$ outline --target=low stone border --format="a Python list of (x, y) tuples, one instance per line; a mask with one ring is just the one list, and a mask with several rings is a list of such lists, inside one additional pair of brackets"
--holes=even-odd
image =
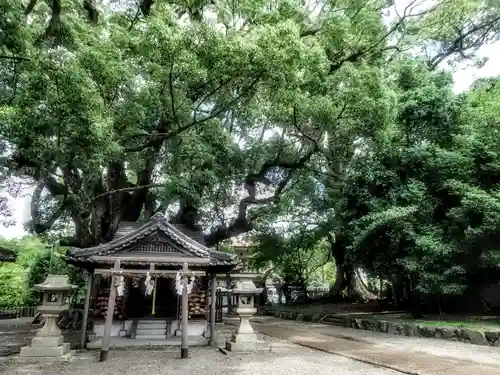
[(402, 335), (412, 337), (419, 337), (441, 339), (480, 345), (500, 347), (500, 329), (497, 331), (484, 331), (470, 328), (436, 327), (428, 327), (416, 324), (389, 321), (380, 319), (371, 319), (330, 314), (314, 314), (291, 312), (275, 312), (268, 314), (278, 318), (308, 322), (318, 322), (351, 328), (384, 333), (395, 335)]
[(278, 318), (290, 320), (294, 320), (308, 322), (318, 322), (327, 316), (327, 314), (321, 313), (314, 313), (281, 312), (267, 312), (266, 315), (271, 316)]

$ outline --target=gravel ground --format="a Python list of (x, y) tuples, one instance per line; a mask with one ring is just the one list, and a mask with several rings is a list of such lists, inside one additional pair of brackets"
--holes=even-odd
[[(26, 344), (36, 332), (37, 327), (30, 324), (31, 319), (0, 320), (0, 374), (18, 375), (143, 375), (167, 374), (172, 375), (223, 375), (227, 374), (242, 375), (287, 375), (291, 374), (304, 375), (312, 374), (387, 375), (395, 375), (399, 373), (341, 357), (306, 348), (266, 336), (258, 335), (262, 347), (269, 348), (255, 353), (241, 354), (230, 353), (225, 355), (216, 350), (206, 347), (190, 347), (190, 358), (186, 360), (179, 360), (179, 349), (170, 347), (157, 347), (149, 349), (115, 350), (111, 351), (107, 362), (102, 363), (98, 361), (98, 351), (83, 351), (76, 353), (72, 362), (21, 363), (5, 356), (19, 352), (21, 346)], [(218, 329), (221, 338), (229, 338), (234, 327), (226, 325)]]
[(287, 375), (291, 374), (304, 375), (314, 374), (357, 375), (396, 375), (401, 373), (376, 367), (337, 356), (305, 348), (282, 341), (260, 337), (264, 341), (262, 345), (271, 349), (259, 351), (255, 353), (239, 354), (230, 353), (225, 355), (216, 350), (206, 347), (190, 348), (190, 358), (186, 360), (179, 359), (179, 349), (173, 348), (168, 348), (149, 350), (115, 350), (111, 352), (108, 361), (103, 363), (98, 362), (98, 352), (85, 352), (77, 353), (74, 360), (64, 363), (27, 364), (13, 361), (12, 359), (0, 361), (0, 374), (19, 375), (130, 375), (154, 375), (158, 374), (179, 375), (227, 375)]

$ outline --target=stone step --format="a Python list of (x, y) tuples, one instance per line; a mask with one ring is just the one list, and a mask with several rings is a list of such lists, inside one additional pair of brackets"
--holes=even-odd
[(137, 330), (144, 329), (165, 329), (166, 327), (166, 323), (152, 323), (148, 324), (138, 323), (137, 328)]
[(151, 340), (166, 339), (166, 335), (164, 334), (141, 334), (137, 333), (135, 339)]
[(138, 320), (138, 322), (139, 326), (141, 324), (147, 325), (154, 324), (162, 324), (166, 325), (167, 321), (168, 320), (160, 319), (144, 319)]
[(322, 319), (321, 322), (322, 323), (331, 325), (344, 327), (345, 325), (344, 323), (346, 318), (338, 316), (334, 315), (328, 315)]
[(138, 329), (134, 332), (136, 332), (136, 335), (146, 335), (151, 334), (155, 335), (160, 334), (166, 335), (167, 334), (167, 330), (164, 328), (156, 328), (154, 329)]

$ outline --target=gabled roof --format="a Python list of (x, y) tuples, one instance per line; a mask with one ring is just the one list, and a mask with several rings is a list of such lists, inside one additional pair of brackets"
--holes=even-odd
[(12, 250), (2, 247), (0, 247), (0, 262), (14, 262), (16, 259), (16, 255)]
[[(201, 258), (210, 260), (210, 265), (234, 265), (238, 263), (237, 259), (234, 255), (216, 251), (201, 244), (168, 222), (163, 214), (157, 213), (146, 223), (142, 225), (129, 225), (118, 230), (118, 235), (111, 241), (94, 247), (81, 249), (75, 248), (71, 249), (67, 255), (68, 260), (72, 262), (84, 262), (97, 263), (96, 257), (102, 258), (108, 256), (137, 254), (137, 250), (142, 244), (146, 243), (154, 245), (157, 244), (159, 248), (164, 247), (175, 251), (155, 251), (154, 255), (156, 259), (160, 256), (165, 256), (166, 258), (173, 253), (181, 254), (188, 257)], [(154, 254), (150, 252), (142, 250), (141, 253)]]

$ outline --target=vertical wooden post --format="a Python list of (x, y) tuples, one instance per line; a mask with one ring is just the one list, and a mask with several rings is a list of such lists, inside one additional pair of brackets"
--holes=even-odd
[[(106, 361), (108, 356), (109, 347), (110, 347), (112, 325), (115, 305), (116, 294), (117, 294), (116, 287), (118, 276), (114, 272), (111, 278), (110, 289), (107, 308), (105, 325), (104, 334), (102, 341), (102, 345), (100, 355), (100, 361)], [(118, 258), (114, 263), (113, 271), (120, 271), (120, 261)]]
[(80, 348), (84, 350), (86, 343), (86, 331), (87, 327), (88, 317), (90, 302), (90, 296), (92, 291), (92, 287), (94, 282), (94, 278), (93, 271), (88, 274), (87, 280), (87, 284), (86, 295), (84, 305), (83, 320), (81, 329)]
[(210, 332), (209, 345), (212, 346), (217, 344), (217, 341), (215, 337), (216, 333), (216, 314), (217, 294), (216, 273), (211, 273), (211, 280), (212, 283), (211, 288), (211, 294), (210, 317)]
[(208, 336), (209, 338), (209, 329), (210, 315), (209, 302), (210, 280), (211, 280), (210, 275), (206, 275), (203, 280), (204, 280), (205, 296), (205, 311), (204, 328), (203, 337), (207, 338)]
[[(152, 275), (150, 275), (152, 282), (153, 280), (153, 285), (152, 304), (152, 308), (151, 315), (154, 316), (155, 314), (156, 293), (156, 286), (157, 288), (156, 282), (156, 278), (154, 278), (154, 280)], [(154, 271), (155, 267), (154, 263), (151, 263), (150, 266), (150, 273), (152, 273)]]
[(182, 287), (183, 285), (182, 294), (182, 322), (181, 343), (181, 358), (188, 358), (188, 293), (187, 289), (188, 281), (188, 264), (184, 262), (183, 266)]
[(226, 291), (227, 311), (227, 315), (230, 316), (232, 315), (232, 311), (233, 299), (231, 290), (231, 278), (230, 273), (227, 273), (226, 276)]

